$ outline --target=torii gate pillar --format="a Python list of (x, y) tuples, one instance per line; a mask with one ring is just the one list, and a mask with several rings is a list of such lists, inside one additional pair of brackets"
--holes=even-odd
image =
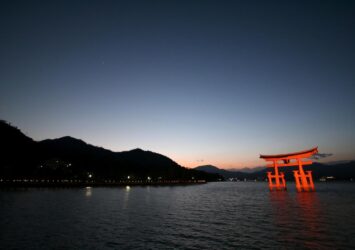
[(305, 171), (303, 169), (303, 165), (301, 160), (300, 159), (296, 160), (298, 161), (299, 170), (294, 170), (294, 175), (296, 186), (296, 188), (298, 192), (307, 191), (315, 191), (314, 185), (312, 177), (312, 171), (306, 171), (306, 174)]
[(284, 177), (284, 173), (279, 173), (277, 163), (276, 161), (273, 161), (274, 170), (274, 174), (271, 172), (267, 172), (268, 179), (269, 183), (269, 187), (270, 191), (282, 191), (287, 189), (286, 186), (285, 178)]

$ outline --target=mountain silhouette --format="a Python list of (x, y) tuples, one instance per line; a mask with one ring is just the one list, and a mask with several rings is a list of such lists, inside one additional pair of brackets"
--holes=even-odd
[(258, 171), (263, 170), (267, 167), (263, 166), (258, 166), (260, 167), (254, 167), (250, 168), (248, 167), (240, 168), (236, 168), (228, 169), (228, 171), (241, 172), (248, 173), (252, 173)]
[(219, 180), (221, 176), (191, 169), (184, 168), (166, 156), (156, 153), (139, 149), (121, 152), (116, 152), (92, 145), (88, 144), (82, 140), (67, 136), (55, 139), (49, 139), (37, 142), (25, 135), (17, 128), (4, 121), (0, 121), (0, 133), (1, 137), (0, 146), (2, 152), (0, 164), (0, 177), (7, 178), (24, 177), (47, 178), (68, 178), (85, 179), (89, 177), (97, 180), (110, 179), (119, 180), (127, 178), (134, 179), (146, 180), (148, 177), (153, 180), (157, 179), (170, 180), (176, 179), (180, 180), (203, 179), (208, 181)]
[(196, 170), (203, 171), (207, 173), (218, 174), (222, 176), (227, 179), (230, 178), (235, 178), (242, 179), (246, 178), (250, 179), (251, 176), (250, 173), (246, 173), (241, 171), (234, 171), (236, 170), (230, 171), (231, 170), (222, 169), (212, 165), (202, 165), (204, 166), (200, 166), (193, 168)]

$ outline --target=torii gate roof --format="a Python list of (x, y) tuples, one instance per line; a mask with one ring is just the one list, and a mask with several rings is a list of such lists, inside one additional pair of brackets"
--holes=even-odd
[(314, 147), (314, 148), (307, 150), (296, 152), (286, 154), (270, 155), (260, 155), (260, 158), (267, 160), (276, 160), (287, 159), (304, 158), (308, 158), (312, 156), (314, 154), (318, 153), (318, 147)]

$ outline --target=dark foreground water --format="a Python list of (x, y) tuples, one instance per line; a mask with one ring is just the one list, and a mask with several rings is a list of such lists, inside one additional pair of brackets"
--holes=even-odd
[(268, 192), (266, 183), (234, 183), (226, 182), (187, 186), (112, 188), (57, 188), (0, 189), (0, 248), (5, 249), (355, 249), (355, 183), (316, 183), (317, 193), (297, 193), (292, 187), (294, 183), (288, 183), (291, 189), (287, 192)]

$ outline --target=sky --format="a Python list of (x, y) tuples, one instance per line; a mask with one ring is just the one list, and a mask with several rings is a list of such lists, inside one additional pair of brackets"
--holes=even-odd
[(355, 160), (355, 1), (221, 1), (196, 0), (160, 1), (30, 1), (2, 0), (0, 6), (0, 118), (10, 122), (36, 141), (69, 135), (114, 151), (123, 151), (140, 148), (164, 154), (185, 167), (210, 164), (225, 168), (236, 168), (265, 165), (259, 158), (259, 154), (274, 154), (298, 151), (318, 146), (320, 152), (334, 154), (322, 161)]

